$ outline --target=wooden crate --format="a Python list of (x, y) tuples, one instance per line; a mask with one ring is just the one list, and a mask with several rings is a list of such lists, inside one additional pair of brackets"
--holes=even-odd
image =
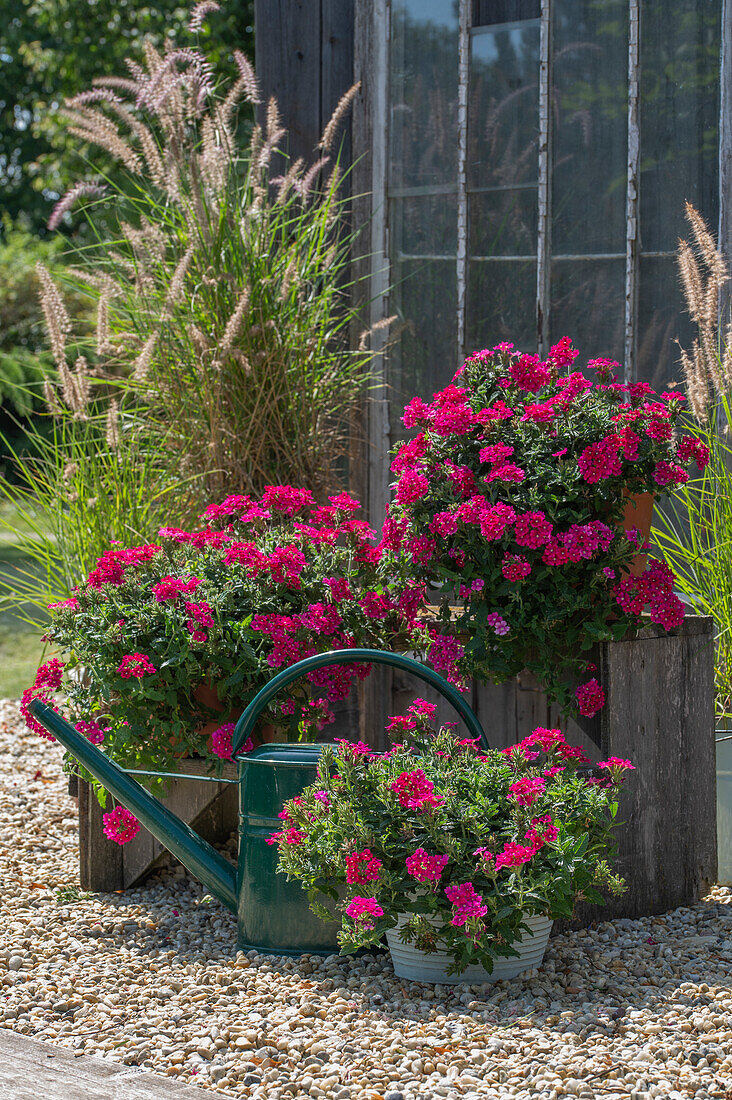
[[(140, 884), (154, 871), (174, 858), (142, 825), (135, 839), (120, 846), (103, 835), (103, 810), (88, 783), (80, 780), (78, 787), (80, 868), (80, 882), (82, 889), (97, 891), (116, 891)], [(206, 775), (204, 760), (179, 760), (176, 769), (192, 778), (169, 780), (169, 790), (161, 799), (167, 807), (211, 843), (222, 843), (236, 830), (238, 811), (238, 784), (204, 781), (192, 777)], [(225, 764), (223, 778), (236, 780), (236, 767), (232, 764)], [(113, 805), (108, 798), (108, 810)]]
[[(714, 702), (714, 647), (712, 618), (687, 615), (682, 626), (667, 633), (659, 626), (647, 626), (631, 639), (599, 645), (590, 658), (598, 667), (598, 677), (607, 695), (606, 705), (594, 720), (584, 720), (582, 727), (550, 705), (535, 678), (527, 673), (500, 685), (471, 685), (468, 696), (493, 747), (502, 748), (517, 742), (538, 726), (561, 727), (570, 744), (581, 744), (593, 763), (611, 756), (632, 760), (637, 770), (627, 773), (618, 816), (618, 866), (628, 885), (627, 893), (603, 906), (578, 906), (577, 926), (593, 921), (658, 913), (698, 902), (717, 879), (716, 784)], [(379, 706), (378, 718), (361, 728), (365, 739), (382, 729), (384, 715), (401, 713), (415, 695), (437, 702), (439, 721), (455, 721), (451, 708), (433, 691), (402, 674), (382, 675), (380, 685), (370, 685), (372, 707)]]

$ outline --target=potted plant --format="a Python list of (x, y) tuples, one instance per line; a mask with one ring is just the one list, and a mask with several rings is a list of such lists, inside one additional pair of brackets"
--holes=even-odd
[[(39, 669), (34, 687), (25, 691), (21, 708), (33, 729), (38, 725), (26, 711), (31, 697), (64, 691), (69, 720), (124, 767), (174, 772), (176, 761), (185, 752), (205, 758), (214, 773), (230, 755), (234, 720), (275, 672), (310, 654), (355, 646), (389, 647), (401, 638), (408, 646), (424, 587), (414, 582), (387, 591), (376, 573), (377, 553), (372, 530), (357, 514), (361, 505), (345, 493), (330, 497), (326, 505), (317, 505), (310, 491), (289, 486), (269, 486), (261, 497), (233, 496), (204, 510), (202, 530), (160, 529), (157, 543), (129, 548), (112, 547), (67, 601), (54, 605), (47, 637), (62, 654)], [(263, 721), (291, 740), (310, 739), (332, 718), (329, 703), (347, 697), (354, 679), (368, 674), (368, 667), (353, 665), (320, 669), (267, 712)]]
[[(684, 398), (674, 390), (658, 395), (644, 382), (624, 383), (614, 375), (619, 365), (601, 358), (589, 361), (586, 374), (571, 370), (578, 353), (564, 337), (543, 360), (506, 344), (469, 356), (450, 384), (427, 403), (416, 397), (406, 407), (402, 423), (416, 434), (396, 448), (392, 469), (397, 477), (382, 540), (384, 569), (418, 576), (431, 582), (431, 600), (442, 608), (433, 629), (429, 659), (456, 682), (472, 677), (500, 682), (529, 668), (566, 713), (591, 717), (604, 703), (604, 694), (585, 653), (597, 641), (622, 637), (647, 608), (651, 620), (670, 630), (682, 621), (684, 606), (674, 594), (674, 576), (662, 561), (633, 560), (647, 548), (648, 503), (688, 479), (687, 467), (694, 461), (703, 468), (709, 452), (697, 437), (677, 435), (676, 428)], [(646, 530), (639, 529), (645, 511)]]
[[(488, 981), (511, 977), (541, 964), (553, 918), (571, 917), (575, 901), (603, 902), (602, 886), (621, 894), (624, 885), (609, 866), (615, 845), (612, 836), (619, 785), (631, 762), (613, 759), (600, 763), (597, 777), (578, 771), (587, 762), (581, 750), (568, 746), (560, 730), (539, 728), (512, 748), (480, 753), (472, 741), (459, 739), (452, 727), (432, 728), (435, 706), (417, 699), (404, 716), (392, 719), (388, 729), (397, 743), (385, 754), (372, 754), (366, 745), (344, 742), (322, 749), (318, 782), (284, 805), (282, 829), (271, 839), (278, 844), (280, 871), (301, 881), (317, 914), (332, 913), (334, 898), (341, 913), (340, 945), (346, 954), (387, 937), (397, 977), (438, 982)], [(330, 901), (329, 911), (319, 898)]]

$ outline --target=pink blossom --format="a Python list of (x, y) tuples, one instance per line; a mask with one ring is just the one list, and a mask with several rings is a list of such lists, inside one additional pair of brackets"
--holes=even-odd
[(373, 854), (368, 848), (360, 852), (357, 851), (345, 857), (346, 869), (346, 880), (348, 884), (363, 884), (373, 881), (378, 881), (383, 864)]
[(366, 930), (372, 930), (375, 926), (375, 921), (379, 918), (384, 915), (384, 910), (373, 897), (369, 898), (357, 896), (353, 898), (345, 910), (346, 915), (353, 919), (356, 924)]
[(402, 420), (405, 428), (409, 429), (420, 426), (426, 426), (430, 421), (432, 411), (431, 406), (426, 406), (422, 399), (418, 397), (414, 397), (405, 408)]
[(509, 369), (512, 381), (520, 387), (530, 392), (537, 392), (549, 383), (551, 376), (550, 368), (540, 360), (539, 355), (522, 355), (516, 362), (512, 363)]
[(552, 536), (552, 525), (542, 511), (535, 511), (517, 515), (515, 522), (515, 539), (518, 545), (530, 547), (535, 549), (547, 543)]
[(109, 727), (103, 728), (94, 720), (90, 721), (80, 720), (75, 723), (75, 729), (86, 737), (92, 744), (97, 745), (103, 743), (105, 734)]
[(162, 578), (162, 580), (152, 587), (151, 591), (157, 602), (173, 601), (183, 594), (191, 594), (202, 583), (199, 578), (193, 577), (187, 580), (168, 575)]
[(486, 424), (495, 421), (505, 420), (511, 418), (515, 413), (503, 400), (499, 399), (492, 405), (479, 411), (476, 415), (476, 419), (479, 423)]
[(117, 670), (118, 674), (123, 678), (128, 679), (132, 677), (141, 678), (148, 674), (153, 674), (157, 671), (146, 655), (139, 653), (132, 654), (123, 656), (122, 660)]
[(340, 747), (338, 751), (340, 756), (355, 763), (361, 758), (369, 756), (373, 753), (368, 745), (361, 741), (354, 743), (344, 739), (334, 739)]
[(503, 866), (510, 867), (519, 866), (527, 862), (536, 854), (536, 850), (533, 845), (530, 847), (514, 842), (506, 842), (503, 851), (496, 856), (496, 871), (500, 870)]
[(530, 807), (544, 792), (546, 787), (546, 783), (544, 779), (539, 777), (533, 778), (527, 777), (516, 781), (509, 786), (509, 791), (508, 798), (516, 801), (517, 805), (526, 807)]
[(510, 630), (509, 624), (506, 621), (501, 615), (496, 612), (492, 612), (487, 615), (486, 620), (486, 624), (493, 629), (497, 636), (504, 636), (508, 634)]
[(450, 923), (454, 926), (464, 926), (469, 920), (480, 920), (488, 913), (488, 907), (483, 902), (482, 896), (476, 893), (474, 886), (470, 881), (462, 884), (450, 886), (445, 889), (445, 893), (453, 908), (454, 912)]
[(685, 484), (689, 479), (689, 475), (682, 467), (662, 459), (657, 463), (653, 473), (654, 480), (659, 486), (664, 487), (670, 484), (672, 485)]
[(517, 555), (512, 555), (506, 554), (503, 559), (502, 566), (502, 573), (505, 578), (512, 582), (516, 582), (526, 578), (532, 571), (531, 566), (527, 559)]
[(331, 798), (327, 791), (323, 790), (319, 790), (314, 792), (313, 798), (323, 806), (323, 811), (327, 811), (331, 805)]
[(677, 456), (684, 462), (688, 462), (695, 461), (699, 469), (702, 470), (708, 465), (710, 454), (708, 447), (697, 437), (685, 436), (679, 440), (677, 447)]
[(578, 459), (578, 466), (585, 481), (592, 484), (612, 476), (619, 476), (622, 472), (622, 467), (619, 457), (621, 441), (618, 435), (611, 435), (598, 442), (592, 444), (584, 449)]
[(572, 342), (570, 337), (564, 336), (554, 345), (550, 349), (547, 361), (553, 363), (556, 368), (560, 370), (572, 364), (579, 354), (577, 350), (571, 347)]
[(262, 504), (264, 508), (270, 508), (290, 516), (306, 508), (310, 509), (314, 506), (315, 502), (312, 492), (306, 489), (287, 485), (266, 486), (262, 498)]
[(521, 483), (526, 477), (525, 471), (514, 463), (503, 463), (493, 467), (485, 476), (485, 480), (489, 482), (498, 481), (509, 483)]
[(418, 769), (414, 771), (401, 773), (397, 780), (390, 784), (390, 789), (396, 793), (401, 806), (408, 809), (436, 808), (443, 803), (444, 799), (434, 793), (434, 785), (426, 776), (423, 770)]
[(577, 687), (575, 694), (577, 701), (579, 713), (587, 717), (592, 717), (605, 705), (605, 693), (595, 677), (586, 683)]
[(429, 492), (429, 481), (421, 468), (415, 467), (404, 471), (399, 480), (395, 497), (395, 503), (401, 505), (408, 505), (424, 497)]
[(140, 828), (140, 823), (132, 813), (122, 806), (117, 806), (114, 810), (103, 815), (103, 831), (105, 836), (120, 845), (127, 843), (136, 836)]
[(406, 857), (406, 866), (408, 873), (421, 882), (438, 882), (449, 859), (448, 854), (430, 856), (424, 848), (419, 848), (411, 856)]
[(489, 463), (493, 464), (501, 462), (502, 460), (511, 456), (514, 452), (514, 448), (505, 444), (499, 442), (482, 448), (479, 452), (479, 461), (482, 463)]
[(614, 768), (635, 770), (635, 766), (629, 760), (616, 757), (611, 757), (604, 761), (599, 762), (597, 766), (603, 768)]

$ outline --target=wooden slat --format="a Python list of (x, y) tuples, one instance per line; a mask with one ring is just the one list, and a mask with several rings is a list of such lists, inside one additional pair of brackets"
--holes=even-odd
[[(354, 82), (354, 0), (321, 0), (321, 25), (320, 126), (324, 129), (340, 99)], [(345, 167), (351, 165), (351, 113), (341, 125), (336, 150), (340, 149), (340, 164)]]
[(0, 1027), (0, 1097), (4, 1100), (82, 1100), (201, 1100), (208, 1094), (203, 1090), (100, 1058), (86, 1055), (76, 1056), (68, 1049), (17, 1034)]
[(271, 96), (276, 97), (288, 137), (284, 147), (292, 159), (302, 156), (310, 161), (321, 134), (321, 29), (320, 4), (309, 0), (255, 0), (255, 24), (256, 70), (266, 103)]
[[(106, 892), (122, 889), (123, 876), (122, 847), (103, 835), (103, 816), (106, 811), (100, 805), (90, 785), (79, 779), (78, 786), (80, 875), (80, 884), (83, 890)], [(108, 809), (111, 810), (111, 801), (108, 797)]]

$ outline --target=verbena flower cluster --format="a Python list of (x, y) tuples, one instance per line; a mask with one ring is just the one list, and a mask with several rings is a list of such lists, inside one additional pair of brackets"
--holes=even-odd
[[(502, 681), (529, 667), (566, 712), (591, 716), (604, 704), (604, 694), (596, 679), (585, 680), (587, 663), (581, 652), (599, 640), (619, 637), (645, 613), (667, 630), (680, 625), (684, 606), (674, 594), (674, 576), (662, 562), (653, 562), (638, 578), (629, 572), (634, 555), (647, 548), (633, 518), (635, 497), (648, 492), (657, 496), (688, 479), (687, 466), (694, 461), (703, 469), (709, 451), (696, 436), (677, 437), (676, 426), (684, 399), (675, 391), (658, 395), (644, 382), (626, 384), (617, 379), (618, 364), (604, 359), (589, 360), (584, 373), (573, 369), (578, 353), (564, 337), (543, 360), (504, 344), (469, 357), (449, 384), (428, 403), (416, 397), (406, 407), (402, 423), (414, 436), (397, 447), (391, 469), (397, 477), (381, 543), (385, 568), (420, 575), (435, 585), (431, 599), (442, 607), (433, 652), (455, 682), (472, 677)], [(460, 604), (457, 618), (449, 607)]]
[[(24, 714), (32, 696), (52, 702), (53, 692), (67, 691), (69, 718), (76, 727), (123, 765), (161, 769), (186, 751), (207, 758), (212, 765), (231, 756), (234, 720), (274, 673), (309, 655), (333, 649), (367, 646), (386, 648), (413, 639), (424, 588), (414, 578), (399, 587), (385, 587), (375, 572), (379, 556), (373, 531), (359, 515), (360, 503), (343, 492), (330, 498), (326, 505), (318, 505), (309, 491), (288, 486), (270, 486), (259, 499), (237, 495), (206, 508), (200, 531), (161, 528), (155, 543), (131, 548), (111, 547), (68, 601), (53, 606), (48, 638), (65, 655), (66, 667), (56, 658), (42, 667), (23, 701)], [(266, 713), (263, 719), (294, 739), (311, 737), (332, 719), (331, 702), (347, 697), (355, 679), (369, 674), (366, 665), (349, 665), (316, 670)]]
[[(270, 841), (278, 845), (280, 871), (300, 880), (312, 897), (318, 895), (341, 910), (339, 942), (346, 953), (375, 942), (405, 914), (409, 916), (401, 935), (424, 951), (448, 951), (457, 973), (473, 962), (492, 970), (494, 958), (515, 954), (511, 946), (521, 936), (523, 916), (546, 914), (553, 918), (570, 917), (576, 901), (604, 902), (603, 886), (618, 894), (624, 887), (607, 863), (614, 850), (611, 828), (617, 809), (618, 787), (633, 763), (613, 758), (602, 762), (600, 777), (577, 771), (587, 761), (581, 749), (569, 747), (559, 729), (538, 728), (517, 746), (481, 752), (473, 741), (459, 738), (452, 727), (433, 730), (434, 706), (417, 699), (404, 717), (392, 719), (388, 730), (401, 741), (383, 754), (359, 751), (347, 742), (322, 750), (317, 783), (284, 805), (281, 830)], [(317, 899), (312, 908), (323, 917), (330, 911)]]

